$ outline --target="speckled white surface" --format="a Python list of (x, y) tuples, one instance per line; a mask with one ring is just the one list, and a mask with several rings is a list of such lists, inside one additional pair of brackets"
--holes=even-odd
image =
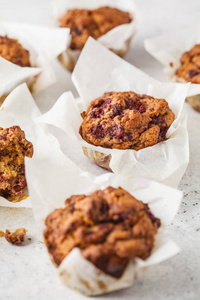
[[(143, 280), (138, 282), (131, 288), (100, 297), (97, 299), (132, 299), (151, 300), (155, 299), (192, 300), (200, 299), (200, 168), (200, 115), (185, 104), (184, 110), (188, 115), (188, 125), (190, 141), (190, 162), (187, 170), (181, 182), (180, 187), (184, 192), (184, 198), (178, 214), (173, 223), (166, 230), (168, 235), (175, 240), (182, 250), (180, 254), (173, 258), (148, 270)], [(56, 270), (48, 258), (44, 245), (37, 237), (36, 226), (31, 209), (13, 209), (0, 207), (0, 230), (24, 227), (28, 229), (26, 241), (23, 246), (18, 247), (8, 244), (4, 238), (0, 238), (0, 299), (5, 300), (9, 299), (22, 300), (48, 299), (53, 300), (70, 299), (82, 299), (86, 298), (62, 285), (57, 277)], [(172, 0), (164, 1), (158, 0), (134, 0), (144, 20), (128, 54), (125, 59), (161, 81), (167, 80), (163, 74), (161, 65), (144, 50), (143, 40), (163, 33), (181, 29), (189, 24), (200, 24), (199, 18), (200, 8), (200, 0)], [(7, 18), (11, 20), (27, 22), (34, 24), (45, 24), (47, 19), (51, 16), (51, 1), (45, 0), (0, 0), (0, 18)], [(35, 95), (35, 99), (42, 110), (49, 108), (64, 91), (71, 90), (76, 93), (69, 75), (55, 60), (52, 64), (59, 80), (55, 85), (44, 91)]]

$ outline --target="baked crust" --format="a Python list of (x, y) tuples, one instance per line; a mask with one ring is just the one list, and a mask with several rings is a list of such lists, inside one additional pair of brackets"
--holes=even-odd
[(33, 153), (33, 147), (32, 143), (26, 140), (24, 132), (19, 126), (13, 126), (5, 129), (0, 128), (0, 196), (7, 198), (10, 197), (14, 197), (20, 195), (24, 192), (25, 187), (27, 186), (26, 182), (25, 173), (24, 158), (25, 156), (32, 157)]
[(131, 91), (129, 92), (109, 92), (91, 102), (87, 110), (82, 113), (83, 121), (79, 129), (80, 134), (85, 141), (96, 146), (100, 146), (105, 148), (124, 149), (130, 149), (139, 150), (148, 147), (165, 140), (167, 131), (174, 120), (175, 116), (169, 107), (167, 101), (163, 99), (158, 99), (145, 95), (140, 95)]
[(160, 225), (160, 220), (155, 217), (150, 211), (148, 205), (136, 199), (121, 187), (117, 188), (109, 187), (103, 190), (97, 190), (88, 196), (84, 195), (73, 195), (65, 201), (65, 208), (58, 209), (54, 211), (46, 218), (45, 223), (44, 237), (47, 248), (56, 265), (59, 265), (72, 249), (76, 247), (80, 248), (82, 256), (109, 275), (119, 278), (130, 260), (139, 257), (144, 260), (149, 256), (154, 245), (155, 235)]
[(81, 50), (84, 46), (89, 36), (91, 36), (96, 39), (105, 34), (109, 31), (117, 26), (129, 23), (133, 20), (128, 12), (122, 11), (116, 8), (108, 7), (102, 7), (92, 10), (80, 9), (68, 10), (64, 15), (59, 18), (60, 27), (67, 27), (71, 29), (72, 40), (71, 41), (70, 48), (73, 50)]
[(190, 82), (200, 84), (200, 44), (196, 44), (192, 49), (188, 51), (183, 53), (180, 60), (181, 64), (180, 68), (177, 69), (176, 74), (179, 77), (183, 79), (187, 82)]
[(20, 43), (15, 39), (9, 38), (6, 36), (0, 36), (0, 56), (9, 61), (22, 67), (30, 67), (29, 52), (28, 50), (24, 49)]

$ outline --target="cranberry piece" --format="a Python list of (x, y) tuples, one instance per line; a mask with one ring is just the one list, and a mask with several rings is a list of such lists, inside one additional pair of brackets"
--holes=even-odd
[(103, 125), (95, 125), (97, 126), (93, 126), (91, 129), (91, 132), (94, 137), (99, 138), (103, 138), (105, 134), (105, 132), (102, 126)]
[(121, 114), (123, 110), (122, 106), (120, 105), (122, 104), (117, 103), (113, 106), (112, 111), (112, 116), (114, 117)]
[(126, 107), (131, 110), (135, 109), (136, 110), (137, 110), (141, 113), (145, 112), (145, 107), (143, 103), (142, 103), (138, 100), (127, 99), (126, 102)]
[(157, 140), (158, 143), (165, 140), (167, 131), (168, 129), (168, 127), (162, 127), (160, 130), (158, 138), (158, 142)]
[(108, 107), (112, 100), (109, 98), (107, 99), (98, 106), (97, 106), (94, 108), (93, 109), (91, 112), (91, 114), (90, 114), (92, 118), (99, 118), (103, 116), (106, 108)]
[(155, 117), (153, 118), (151, 123), (155, 125), (163, 125), (165, 123), (165, 119), (161, 116), (157, 117)]
[(189, 73), (189, 77), (192, 78), (197, 75), (199, 75), (199, 72), (196, 70), (190, 70)]

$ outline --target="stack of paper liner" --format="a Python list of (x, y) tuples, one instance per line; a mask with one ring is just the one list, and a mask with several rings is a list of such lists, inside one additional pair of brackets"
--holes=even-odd
[[(199, 26), (193, 26), (195, 27), (186, 28), (183, 30), (169, 34), (166, 34), (149, 39), (145, 40), (144, 44), (147, 51), (154, 57), (165, 67), (164, 70), (165, 74), (173, 81), (185, 83), (184, 79), (177, 76), (175, 71), (181, 66), (180, 59), (183, 53), (190, 50), (193, 46), (200, 43), (200, 31)], [(189, 88), (186, 100), (193, 108), (200, 112), (200, 84), (194, 84), (192, 83)]]
[(68, 42), (70, 38), (69, 33), (69, 29), (65, 28), (52, 28), (30, 25), (28, 24), (0, 21), (0, 36), (4, 36), (6, 35), (10, 38), (17, 39), (22, 46), (24, 48), (28, 50), (30, 55), (30, 61), (31, 67), (21, 67), (6, 60), (0, 57), (0, 80), (1, 84), (0, 89), (0, 104), (4, 101), (7, 95), (16, 87), (21, 83), (26, 82), (31, 92), (35, 93), (45, 88), (54, 83), (56, 79), (53, 71), (49, 65), (49, 62), (55, 58), (66, 49)]
[[(63, 94), (49, 112), (41, 116), (41, 121), (54, 125), (65, 131), (67, 136), (77, 144), (81, 148), (82, 146), (86, 155), (97, 164), (113, 171), (113, 173), (133, 177), (142, 177), (161, 182), (170, 186), (177, 187), (186, 169), (189, 159), (189, 150), (187, 126), (187, 117), (181, 113), (185, 98), (188, 92), (189, 84), (161, 83), (150, 77), (140, 70), (120, 58), (101, 45), (93, 39), (89, 38), (82, 52), (72, 75), (72, 79), (81, 98), (75, 100), (72, 94), (68, 93)], [(169, 106), (175, 114), (175, 119), (167, 133), (167, 140), (150, 147), (137, 151), (131, 149), (123, 150), (105, 148), (92, 145), (83, 140), (79, 133), (79, 130), (82, 120), (80, 113), (85, 110), (91, 101), (110, 91), (133, 91), (142, 94), (146, 94), (158, 98), (164, 98), (169, 104)], [(90, 171), (85, 167), (85, 163), (89, 159), (85, 158), (79, 161), (79, 166), (83, 169)], [(74, 151), (73, 147), (68, 143), (68, 148)], [(66, 116), (60, 119), (55, 116), (62, 116)]]
[[(140, 17), (133, 0), (95, 0), (97, 1), (89, 0), (85, 1), (79, 0), (54, 0), (53, 3), (54, 14), (56, 19), (52, 24), (58, 26), (58, 19), (63, 15), (70, 9), (95, 9), (104, 6), (108, 6), (117, 8), (123, 11), (130, 12), (133, 18), (131, 23), (118, 26), (111, 30), (107, 33), (98, 38), (98, 41), (106, 47), (114, 52), (123, 58), (128, 51), (130, 46), (130, 43), (137, 30), (138, 26), (140, 22)], [(81, 52), (80, 50), (73, 50), (68, 47), (59, 57), (60, 61), (71, 71), (73, 70), (79, 56)]]
[[(96, 177), (94, 175), (84, 172), (64, 155), (56, 138), (50, 134), (46, 124), (42, 124), (42, 117), (27, 87), (23, 84), (15, 89), (7, 98), (1, 107), (0, 116), (1, 126), (6, 127), (14, 125), (19, 125), (25, 132), (27, 139), (33, 143), (34, 149), (34, 154), (32, 158), (25, 158), (26, 175), (29, 193), (41, 235), (44, 227), (44, 220), (50, 212), (55, 209), (63, 206), (65, 199), (73, 194), (88, 194), (97, 189), (103, 189), (110, 185), (114, 187), (121, 186), (137, 198), (149, 204), (151, 210), (155, 216), (161, 219), (162, 225), (156, 237), (155, 244), (151, 256), (144, 261), (140, 259), (131, 260), (121, 278), (117, 279), (105, 274), (81, 256), (79, 249), (75, 248), (70, 253), (63, 261), (59, 267), (58, 272), (63, 282), (67, 285), (87, 295), (95, 295), (108, 292), (127, 287), (132, 285), (137, 278), (140, 277), (147, 268), (152, 265), (163, 261), (178, 253), (179, 249), (173, 242), (164, 235), (163, 231), (163, 227), (172, 221), (179, 207), (182, 196), (182, 192), (147, 179), (131, 178), (109, 173)], [(9, 203), (13, 208), (18, 206), (25, 207), (30, 206), (27, 199), (15, 204), (1, 198), (1, 205), (8, 206), (5, 202)], [(56, 117), (64, 123), (65, 115), (62, 115), (54, 115), (54, 121)]]

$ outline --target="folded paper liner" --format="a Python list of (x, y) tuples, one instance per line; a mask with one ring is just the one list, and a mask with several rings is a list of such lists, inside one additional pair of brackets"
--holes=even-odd
[[(80, 99), (75, 100), (71, 93), (63, 94), (51, 110), (47, 113), (40, 117), (41, 122), (50, 123), (64, 130), (67, 135), (87, 150), (88, 155), (94, 160), (97, 153), (103, 153), (105, 157), (109, 156), (110, 161), (109, 166), (114, 173), (136, 177), (143, 177), (162, 182), (168, 185), (177, 187), (186, 169), (189, 158), (189, 151), (187, 127), (187, 121), (186, 117), (181, 115), (183, 104), (190, 84), (185, 85), (181, 84), (167, 83), (160, 83), (112, 53), (93, 39), (89, 38), (72, 75), (72, 79), (80, 95)], [(91, 101), (110, 91), (129, 91), (131, 90), (138, 93), (145, 94), (158, 98), (163, 98), (167, 100), (171, 109), (175, 114), (175, 119), (167, 133), (167, 140), (153, 146), (137, 151), (130, 149), (126, 150), (110, 149), (92, 145), (83, 140), (79, 134), (79, 130), (82, 120), (80, 113), (85, 110)], [(79, 166), (84, 169), (84, 158)], [(65, 118), (59, 119), (63, 114)]]
[[(38, 155), (41, 157), (46, 157), (51, 156), (55, 152), (57, 153), (57, 157), (61, 162), (67, 160), (70, 165), (70, 161), (64, 156), (65, 155), (61, 152), (60, 147), (58, 142), (53, 135), (51, 135), (46, 125), (41, 124), (36, 120), (41, 114), (26, 85), (27, 84), (22, 84), (13, 91), (9, 95), (4, 102), (0, 109), (0, 126), (4, 128), (10, 127), (14, 125), (18, 125), (25, 132), (25, 136), (28, 141), (32, 142), (34, 150), (33, 157), (37, 157)], [(16, 198), (12, 199), (13, 203), (2, 197), (0, 197), (0, 206), (13, 207), (32, 207), (29, 195), (27, 189), (26, 189), (25, 193)], [(20, 199), (25, 199), (15, 204), (14, 201), (19, 201)]]
[[(74, 1), (66, 0), (54, 0), (53, 5), (54, 13), (57, 20), (64, 14), (70, 9), (95, 9), (104, 6), (108, 6), (117, 8), (121, 10), (130, 12), (133, 17), (132, 23), (120, 25), (111, 30), (107, 33), (103, 35), (99, 38), (97, 40), (106, 47), (110, 49), (117, 54), (122, 57), (126, 54), (129, 49), (131, 40), (137, 31), (138, 25), (140, 22), (140, 17), (133, 0), (95, 0), (97, 1), (89, 0), (84, 1), (80, 0), (72, 0)], [(58, 57), (64, 65), (70, 70), (72, 71), (76, 63), (81, 52), (80, 50), (72, 50), (69, 48)], [(56, 20), (55, 25), (59, 25)]]
[[(194, 45), (200, 43), (200, 30), (198, 26), (194, 26), (196, 27), (186, 28), (181, 31), (163, 35), (155, 37), (150, 39), (146, 39), (144, 43), (145, 49), (154, 57), (165, 67), (164, 70), (165, 74), (172, 80), (178, 82), (184, 82), (184, 80), (175, 75), (177, 69), (181, 66), (180, 59), (182, 55), (185, 51), (189, 51)], [(194, 84), (192, 83), (189, 88), (187, 95), (188, 97), (193, 96), (200, 94), (200, 84)]]
[(4, 36), (6, 35), (10, 38), (17, 39), (22, 46), (29, 51), (31, 67), (20, 67), (7, 61), (0, 57), (0, 80), (1, 84), (0, 89), (0, 98), (7, 95), (14, 88), (21, 83), (26, 82), (30, 86), (33, 93), (37, 92), (47, 87), (56, 81), (54, 73), (50, 66), (48, 64), (51, 60), (55, 58), (66, 49), (69, 38), (69, 28), (51, 28), (20, 23), (16, 23), (4, 21), (0, 21), (0, 35)]
[[(33, 209), (40, 234), (41, 236), (43, 231), (45, 218), (54, 210), (64, 206), (64, 200), (74, 194), (89, 194), (98, 189), (103, 189), (109, 186), (117, 187), (121, 186), (138, 199), (149, 204), (151, 210), (156, 217), (160, 218), (162, 222), (162, 226), (159, 232), (156, 236), (156, 240), (154, 248), (150, 257), (144, 261), (140, 259), (136, 259), (130, 262), (120, 279), (118, 279), (106, 274), (97, 268), (91, 263), (82, 257), (78, 248), (74, 248), (66, 258), (62, 262), (58, 269), (58, 273), (63, 283), (68, 286), (86, 295), (96, 295), (131, 286), (138, 277), (150, 266), (165, 260), (178, 253), (179, 249), (174, 243), (163, 234), (163, 227), (171, 222), (175, 215), (179, 207), (182, 197), (182, 192), (153, 181), (145, 179), (123, 177), (119, 175), (108, 173), (95, 177), (89, 173), (81, 171), (77, 166), (70, 166), (67, 162), (63, 163), (57, 159), (57, 153), (54, 153), (54, 157), (44, 158), (36, 157), (31, 158), (26, 158), (26, 174), (29, 190), (33, 205)], [(80, 299), (80, 296), (70, 295), (71, 291), (68, 289), (67, 294), (69, 298)]]

